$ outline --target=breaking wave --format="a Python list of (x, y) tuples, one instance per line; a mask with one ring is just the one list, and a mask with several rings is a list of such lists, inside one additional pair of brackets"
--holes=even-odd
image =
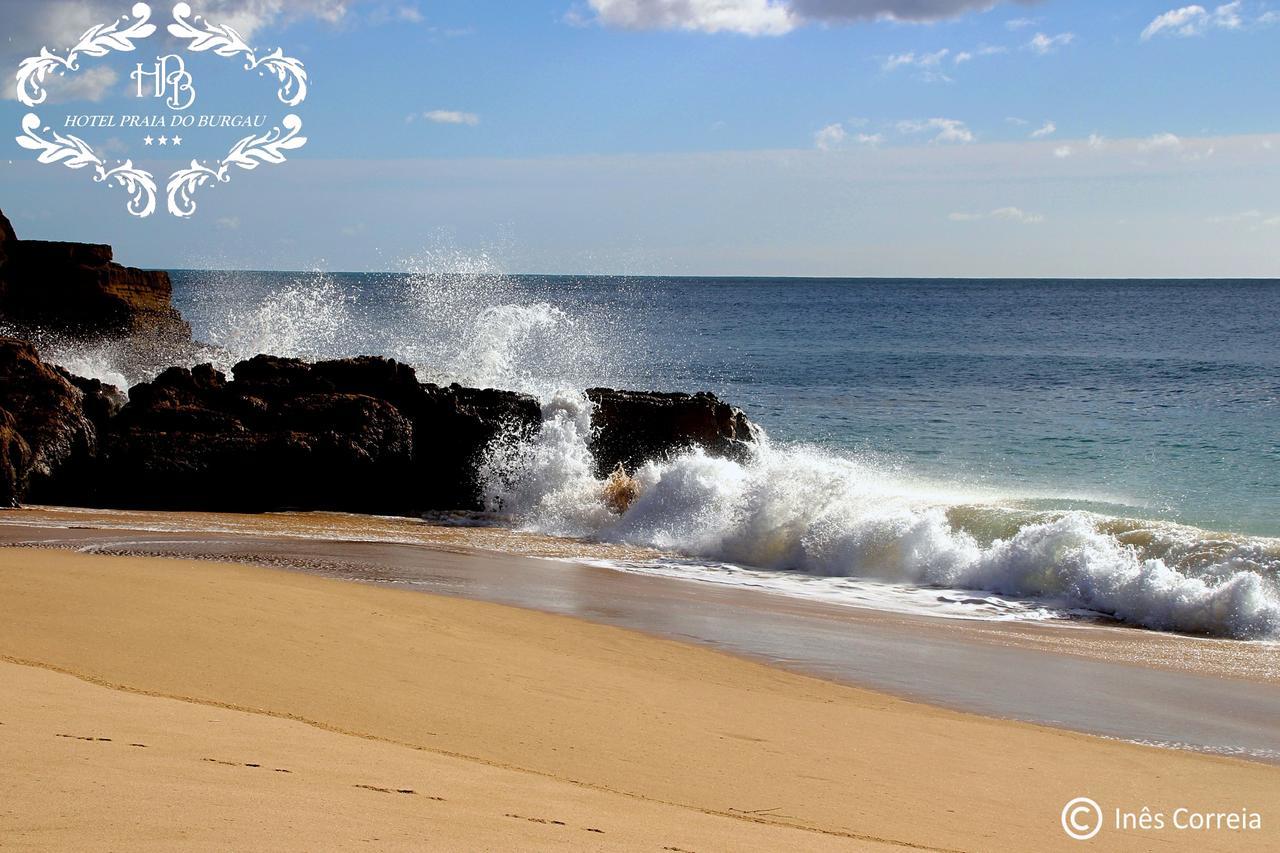
[[(606, 482), (596, 479), (589, 449), (590, 405), (581, 395), (561, 393), (545, 403), (543, 432), (512, 457), (490, 460), (490, 506), (529, 530), (653, 548), (687, 558), (680, 566), (685, 575), (761, 586), (758, 570), (870, 584), (918, 596), (919, 589), (939, 590), (938, 599), (950, 605), (970, 599), (987, 610), (994, 603), (988, 594), (1016, 597), (1020, 602), (994, 602), (1037, 615), (1088, 612), (1146, 628), (1239, 639), (1280, 638), (1280, 540), (1210, 533), (1185, 525), (1117, 518), (1084, 511), (1036, 511), (1019, 506), (1018, 500), (918, 483), (868, 461), (806, 446), (775, 446), (766, 439), (746, 465), (693, 452), (642, 467), (634, 477), (638, 495), (620, 515), (607, 507)], [(674, 561), (660, 561), (652, 568), (673, 574)]]
[(438, 250), (406, 265), (406, 273), (365, 274), (192, 271), (174, 273), (176, 301), (202, 345), (192, 351), (141, 360), (135, 350), (113, 343), (38, 341), (43, 356), (77, 373), (123, 387), (147, 380), (166, 365), (210, 362), (226, 373), (238, 362), (262, 353), (313, 360), (375, 353), (412, 365), (424, 381), (516, 390), (544, 397), (559, 388), (642, 384), (635, 372), (643, 363), (645, 329), (638, 318), (627, 317), (615, 307), (583, 298), (582, 288), (570, 283), (545, 290), (500, 274), (489, 259)]
[(628, 366), (636, 354), (623, 352), (624, 342), (640, 340), (644, 332), (608, 307), (583, 304), (571, 286), (560, 292), (540, 292), (498, 272), (489, 259), (437, 250), (409, 264), (405, 273), (364, 275), (316, 273), (295, 276), (285, 281), (267, 280), (261, 293), (243, 293), (247, 276), (271, 274), (211, 273), (200, 275), (227, 279), (192, 288), (201, 296), (189, 310), (196, 332), (220, 351), (216, 363), (222, 370), (261, 352), (311, 359), (348, 357), (355, 354), (380, 354), (414, 366), (423, 381), (501, 388), (545, 396), (560, 388), (626, 382)]

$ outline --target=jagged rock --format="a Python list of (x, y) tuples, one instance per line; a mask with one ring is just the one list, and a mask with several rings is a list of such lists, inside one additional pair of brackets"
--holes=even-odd
[[(43, 363), (29, 342), (0, 337), (0, 409), (7, 414), (0, 419), (0, 467), (5, 470), (0, 476), (0, 504), (13, 505), (26, 498), (39, 501), (65, 487), (66, 483), (83, 474), (98, 454), (98, 432), (93, 419), (86, 411), (86, 393), (59, 370)], [(98, 395), (109, 396), (108, 387), (98, 382)]]
[[(516, 392), (420, 384), (412, 368), (389, 359), (365, 357), (315, 363), (263, 355), (235, 365), (232, 381), (209, 365), (170, 369), (130, 390), (127, 403), (117, 389), (43, 363), (30, 342), (0, 337), (0, 506), (24, 500), (72, 505), (251, 511), (291, 508), (410, 514), (426, 510), (478, 509), (482, 504), (481, 466), (487, 458), (518, 458), (509, 452), (541, 429), (542, 412), (536, 399)], [(594, 403), (592, 445), (600, 478), (609, 478), (601, 496), (615, 512), (623, 512), (638, 492), (631, 474), (643, 463), (698, 446), (713, 455), (746, 459), (756, 432), (743, 413), (708, 394), (687, 395), (593, 389), (587, 394)]]
[(317, 392), (307, 388), (250, 388), (231, 381), (207, 364), (192, 369), (170, 368), (151, 382), (133, 387), (129, 402), (111, 422), (104, 441), (103, 468), (96, 497), (101, 503), (171, 509), (231, 509), (249, 511), (288, 508), (382, 511), (392, 509), (395, 498), (387, 488), (412, 461), (412, 425), (389, 403), (361, 395)]
[(695, 394), (630, 391), (595, 388), (587, 390), (586, 395), (595, 405), (592, 417), (593, 435), (589, 446), (596, 460), (596, 476), (607, 477), (620, 466), (629, 475), (647, 461), (662, 459), (696, 447), (711, 455), (742, 461), (751, 456), (756, 439), (756, 429), (743, 412), (708, 393)]
[(118, 413), (127, 402), (127, 395), (115, 386), (98, 380), (77, 376), (59, 366), (54, 365), (53, 369), (84, 394), (83, 411), (100, 434), (108, 421)]
[(191, 346), (191, 329), (171, 303), (172, 287), (168, 273), (127, 268), (113, 262), (111, 246), (75, 243), (18, 240), (8, 220), (0, 212), (0, 319), (16, 331), (75, 337), (137, 338), (154, 347), (158, 344), (176, 348)]
[(15, 418), (8, 410), (0, 408), (0, 508), (9, 508), (18, 506), (24, 495), (31, 465), (32, 454), (29, 446), (19, 432)]
[(535, 428), (540, 418), (536, 401), (516, 393), (419, 385), (411, 368), (388, 359), (364, 358), (310, 364), (294, 359), (260, 356), (233, 367), (234, 382), (205, 364), (192, 370), (173, 368), (130, 390), (129, 402), (111, 422), (105, 441), (104, 463), (97, 502), (163, 508), (258, 510), (292, 508), (401, 513), (433, 509), (477, 508), (480, 498), (475, 471), (482, 452), (495, 440)]

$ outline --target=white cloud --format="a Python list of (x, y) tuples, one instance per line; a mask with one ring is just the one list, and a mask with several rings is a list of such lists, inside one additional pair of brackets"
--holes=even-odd
[(241, 224), (241, 220), (237, 217), (222, 217), (215, 220), (215, 227), (219, 230), (231, 231), (238, 230)]
[[(111, 21), (129, 10), (131, 4), (117, 0), (42, 0), (35, 2), (3, 1), (0, 6), (4, 27), (4, 38), (0, 40), (0, 65), (15, 67), (24, 58), (38, 53), (43, 46), (60, 53), (71, 47), (89, 27)], [(317, 18), (332, 23), (341, 23), (358, 0), (206, 0), (198, 4), (197, 11), (215, 24), (232, 26), (251, 43), (255, 35), (267, 27), (305, 18)], [(14, 87), (10, 85), (0, 90), (0, 97), (15, 99)], [(161, 11), (162, 4), (154, 4), (153, 21), (168, 14)], [(90, 69), (86, 69), (74, 76), (82, 79)]]
[(972, 61), (977, 58), (1007, 53), (1009, 49), (1002, 47), (985, 45), (974, 49), (954, 51), (944, 48), (928, 53), (917, 53), (913, 51), (891, 55), (882, 62), (882, 70), (890, 72), (903, 67), (912, 67), (921, 69), (920, 78), (929, 82), (952, 82), (950, 77), (938, 70), (949, 57), (952, 66), (958, 66)]
[[(635, 30), (654, 29), (698, 31), (708, 33), (729, 32), (752, 36), (778, 36), (808, 24), (834, 25), (883, 20), (924, 23), (959, 17), (967, 13), (987, 11), (1006, 0), (586, 0), (595, 21), (606, 26)], [(582, 12), (572, 9), (566, 19), (577, 24), (588, 20)], [(1037, 0), (1011, 0), (1020, 4), (1031, 4)]]
[[(857, 144), (872, 147), (880, 145), (883, 141), (883, 135), (877, 134), (859, 133), (851, 137), (842, 123), (833, 123), (821, 129), (814, 134), (814, 143), (816, 148), (823, 151), (828, 151), (838, 149), (851, 140)], [(850, 124), (857, 126), (858, 120), (851, 120)]]
[(1188, 144), (1174, 133), (1158, 133), (1141, 141), (1136, 145), (1138, 152), (1154, 154), (1187, 162), (1196, 162), (1212, 158), (1216, 152), (1216, 147), (1211, 144), (1206, 146), (1202, 143)]
[(971, 143), (975, 141), (975, 136), (962, 121), (946, 118), (932, 118), (925, 120), (911, 120), (901, 121), (896, 125), (900, 134), (915, 134), (935, 130), (939, 132), (933, 139), (934, 142), (955, 143)]
[(1027, 44), (1026, 48), (1040, 55), (1046, 55), (1072, 43), (1075, 38), (1074, 33), (1066, 32), (1051, 36), (1038, 32)]
[(1072, 147), (1068, 145), (1056, 147), (1053, 153), (1056, 158), (1063, 159), (1069, 158), (1073, 155), (1074, 151)]
[(1166, 132), (1154, 135), (1139, 143), (1138, 147), (1141, 151), (1164, 150), (1180, 150), (1183, 145), (1182, 140), (1174, 134)]
[(399, 21), (411, 23), (424, 23), (425, 17), (419, 8), (407, 5), (398, 7), (393, 10), (393, 17)]
[(1029, 136), (1034, 139), (1043, 138), (1053, 135), (1057, 131), (1056, 124), (1052, 121), (1046, 121), (1041, 127), (1036, 130), (1031, 132)]
[[(1165, 35), (1185, 38), (1199, 36), (1212, 29), (1238, 30), (1245, 26), (1241, 0), (1216, 6), (1212, 12), (1200, 5), (1190, 5), (1168, 11), (1154, 18), (1141, 34), (1141, 40), (1146, 41), (1159, 35)], [(1271, 23), (1274, 12), (1267, 12), (1257, 18), (1255, 22), (1264, 25)]]
[[(427, 20), (425, 15), (417, 4), (390, 2), (386, 0), (378, 0), (369, 10), (362, 15), (363, 20), (374, 26), (399, 23), (418, 24), (424, 24)], [(358, 2), (367, 2), (367, 0), (358, 0)]]
[(950, 49), (944, 48), (935, 52), (918, 54), (911, 52), (893, 55), (887, 58), (882, 65), (883, 70), (891, 71), (904, 66), (911, 66), (923, 68), (937, 68), (950, 53)]
[(1040, 214), (1027, 212), (1017, 207), (1010, 206), (995, 209), (986, 213), (956, 212), (949, 214), (948, 219), (955, 222), (972, 222), (987, 219), (992, 219), (1017, 222), (1024, 224), (1042, 224), (1046, 218)]
[[(48, 93), (48, 103), (58, 103), (76, 101), (86, 101), (97, 102), (103, 100), (115, 86), (119, 78), (117, 72), (109, 67), (99, 66), (85, 69), (67, 76), (49, 77), (45, 83)], [(15, 98), (15, 90), (11, 87), (6, 87), (5, 98)]]
[(814, 144), (819, 150), (828, 151), (838, 147), (844, 143), (847, 133), (842, 124), (835, 123), (822, 128), (814, 134)]
[(635, 30), (654, 29), (685, 30), (709, 33), (729, 32), (752, 36), (781, 35), (793, 30), (799, 23), (788, 5), (776, 0), (588, 0), (599, 22), (606, 26)]
[(423, 113), (423, 118), (431, 122), (441, 124), (476, 126), (480, 123), (480, 117), (474, 113), (448, 110), (433, 110)]
[(1106, 139), (1095, 132), (1090, 134), (1087, 143), (1090, 149), (1097, 150), (1103, 149), (1106, 145)]
[(1016, 31), (1028, 28), (1034, 26), (1038, 23), (1038, 19), (1024, 18), (1016, 18), (1005, 21), (1005, 28), (1011, 31)]

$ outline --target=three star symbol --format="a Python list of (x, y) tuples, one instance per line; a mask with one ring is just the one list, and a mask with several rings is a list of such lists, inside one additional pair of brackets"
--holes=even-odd
[(161, 146), (167, 146), (171, 141), (174, 146), (181, 146), (183, 143), (183, 138), (180, 136), (175, 136), (171, 139), (163, 135), (157, 140), (148, 135), (143, 140), (145, 146), (151, 146), (157, 142)]

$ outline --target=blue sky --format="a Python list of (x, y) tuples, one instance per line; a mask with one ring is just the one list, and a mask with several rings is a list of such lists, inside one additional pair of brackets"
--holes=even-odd
[[(111, 241), (130, 263), (163, 266), (377, 269), (482, 261), (508, 271), (779, 275), (1280, 276), (1280, 4), (1247, 1), (1199, 6), (1168, 2), (909, 0), (532, 0), (520, 2), (221, 0), (193, 7), (212, 21), (233, 21), (254, 46), (282, 46), (307, 64), (313, 92), (299, 110), (309, 143), (282, 165), (240, 175), (204, 195), (192, 221), (128, 217), (117, 197), (77, 172), (38, 164), (13, 142), (0, 166), (0, 205), (29, 237)], [(12, 26), (3, 60), (12, 67), (44, 45), (65, 49), (85, 27), (128, 12), (128, 4), (58, 0), (41, 5), (2, 0), (0, 9)], [(126, 75), (149, 45), (134, 53), (85, 62), (79, 76), (97, 72), (44, 113), (137, 111)], [(198, 55), (189, 63), (201, 90), (200, 110), (282, 112), (267, 92), (226, 63)], [(85, 140), (116, 158), (144, 159), (158, 175), (174, 166), (142, 147), (140, 132), (84, 131)], [(194, 156), (218, 156), (229, 140), (210, 131), (189, 134)], [(16, 130), (27, 109), (9, 97), (0, 114)]]

